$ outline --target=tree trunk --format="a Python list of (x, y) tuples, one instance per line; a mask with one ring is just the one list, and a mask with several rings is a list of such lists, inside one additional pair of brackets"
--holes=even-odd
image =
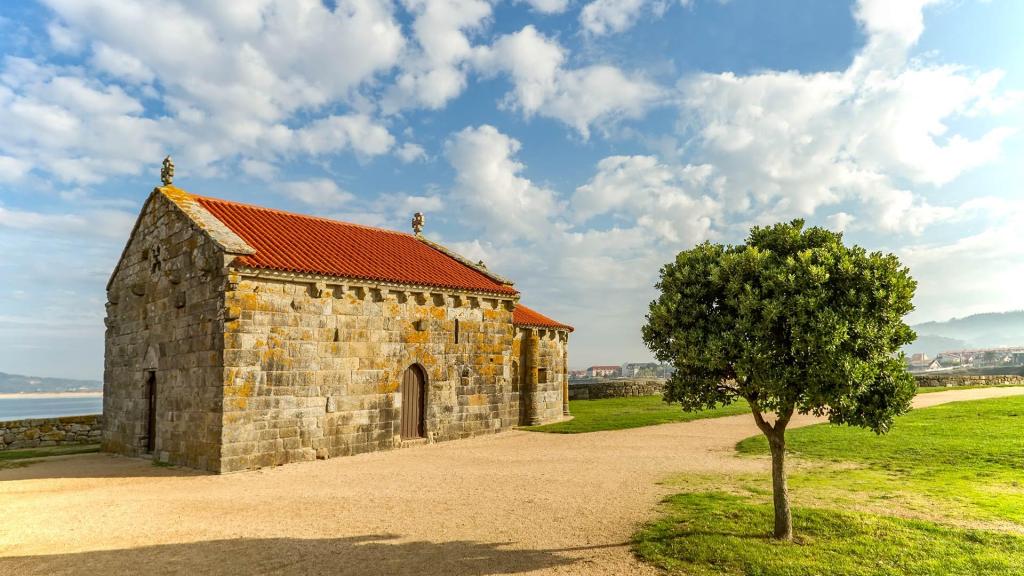
[(793, 534), (792, 520), (790, 506), (785, 464), (785, 441), (784, 430), (768, 435), (768, 439), (772, 458), (773, 495), (774, 509), (774, 538), (786, 541), (792, 540)]

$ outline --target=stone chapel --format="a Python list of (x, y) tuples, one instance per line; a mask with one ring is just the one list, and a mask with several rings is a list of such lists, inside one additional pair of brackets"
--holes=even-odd
[(424, 237), (422, 215), (417, 214), (410, 234), (194, 195), (174, 186), (165, 160), (164, 183), (149, 195), (107, 285), (103, 449), (112, 452), (222, 473), (468, 437), (558, 420), (568, 415), (567, 350), (570, 328), (522, 305), (512, 282)]

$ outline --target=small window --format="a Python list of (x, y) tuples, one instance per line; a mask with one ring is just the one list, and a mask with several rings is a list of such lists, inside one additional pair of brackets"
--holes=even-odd
[(454, 341), (456, 344), (460, 343), (460, 322), (457, 318), (454, 322)]
[(547, 368), (538, 368), (538, 383), (548, 383), (547, 376)]

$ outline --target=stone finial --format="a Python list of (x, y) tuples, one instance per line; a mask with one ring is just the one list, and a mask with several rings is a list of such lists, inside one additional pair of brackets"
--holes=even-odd
[(424, 225), (424, 216), (422, 212), (416, 212), (412, 219), (412, 229), (416, 235), (421, 235)]
[(161, 176), (161, 181), (164, 186), (168, 186), (172, 184), (173, 180), (175, 167), (172, 159), (169, 155), (164, 158), (162, 163)]

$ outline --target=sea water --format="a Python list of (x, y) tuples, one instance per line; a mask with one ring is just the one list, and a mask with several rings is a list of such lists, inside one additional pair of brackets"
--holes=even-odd
[(30, 396), (25, 398), (13, 397), (0, 397), (0, 421), (18, 420), (32, 418), (44, 418), (66, 416), (100, 414), (102, 410), (102, 396), (64, 396), (34, 397)]

